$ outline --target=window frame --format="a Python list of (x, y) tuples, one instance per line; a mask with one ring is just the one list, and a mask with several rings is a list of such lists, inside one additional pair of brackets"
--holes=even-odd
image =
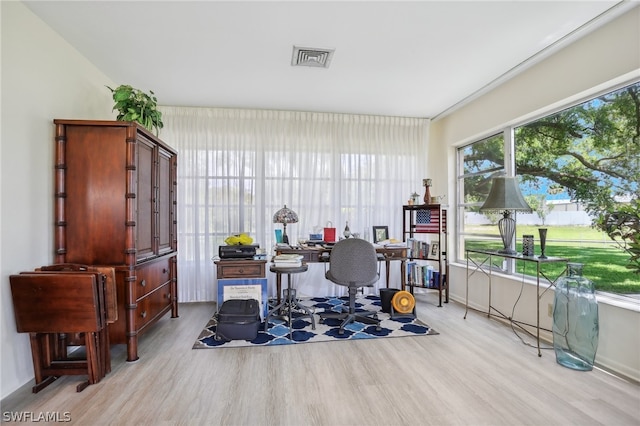
[[(627, 86), (640, 83), (640, 78), (636, 76), (610, 84), (598, 86), (544, 108), (540, 109), (533, 113), (520, 117), (505, 124), (494, 128), (470, 139), (466, 140), (455, 146), (456, 164), (455, 189), (457, 218), (457, 225), (455, 229), (455, 253), (453, 261), (466, 264), (465, 235), (469, 235), (464, 231), (465, 224), (464, 219), (465, 209), (469, 204), (464, 202), (464, 193), (461, 182), (464, 178), (464, 149), (476, 143), (482, 142), (501, 133), (504, 139), (504, 172), (506, 176), (515, 176), (516, 167), (515, 162), (515, 129), (532, 123), (545, 117), (551, 116), (564, 110), (572, 108), (595, 99), (600, 96), (617, 91)], [(509, 259), (506, 263), (506, 269), (500, 269), (501, 272), (511, 275), (515, 274), (515, 261)], [(518, 226), (516, 222), (516, 231)]]

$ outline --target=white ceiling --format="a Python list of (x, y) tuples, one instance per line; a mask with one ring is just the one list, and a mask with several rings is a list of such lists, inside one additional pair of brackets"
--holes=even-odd
[[(418, 117), (435, 117), (496, 82), (511, 76), (533, 57), (539, 58), (554, 51), (546, 48), (555, 43), (565, 44), (629, 9), (629, 2), (607, 1), (415, 1), (410, 2), (378, 1), (333, 2), (293, 1), (224, 2), (150, 1), (111, 2), (85, 1), (25, 1), (27, 6), (117, 84), (128, 84), (143, 90), (153, 90), (162, 105), (229, 107), (313, 111)], [(329, 69), (290, 66), (293, 45), (336, 49)]]

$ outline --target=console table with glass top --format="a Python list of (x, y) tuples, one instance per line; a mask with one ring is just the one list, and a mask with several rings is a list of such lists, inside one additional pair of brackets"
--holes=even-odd
[[(551, 286), (555, 287), (556, 281), (566, 272), (566, 266), (561, 274), (551, 280), (541, 269), (541, 264), (552, 263), (566, 263), (570, 260), (566, 258), (556, 257), (524, 256), (520, 253), (510, 254), (504, 253), (494, 250), (466, 249), (466, 257), (467, 261), (466, 270), (466, 282), (465, 313), (464, 318), (466, 319), (469, 308), (469, 277), (476, 272), (480, 272), (488, 277), (488, 308), (486, 313), (488, 317), (495, 316), (499, 318), (507, 320), (512, 324), (536, 339), (538, 352), (538, 356), (542, 356), (540, 344), (540, 301), (542, 297)], [(535, 263), (536, 267), (536, 324), (532, 325), (517, 321), (504, 314), (494, 307), (491, 302), (492, 276), (493, 269), (492, 264), (493, 257), (497, 257)], [(546, 288), (540, 294), (540, 283), (541, 277), (545, 279), (549, 282), (550, 286)], [(536, 329), (535, 336), (521, 325), (527, 325)], [(482, 259), (477, 260), (471, 257), (470, 254), (483, 255)]]

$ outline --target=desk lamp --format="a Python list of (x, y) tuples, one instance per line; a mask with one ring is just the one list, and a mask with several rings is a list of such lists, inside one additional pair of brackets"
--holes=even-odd
[(285, 204), (284, 207), (280, 209), (274, 214), (273, 219), (273, 223), (283, 223), (283, 243), (289, 244), (289, 240), (286, 231), (286, 227), (287, 223), (298, 223), (298, 217), (296, 213), (288, 208)]
[(488, 196), (479, 211), (497, 211), (502, 212), (503, 218), (499, 220), (498, 225), (504, 248), (497, 253), (510, 254), (512, 255), (517, 253), (511, 246), (515, 230), (515, 221), (511, 216), (511, 211), (517, 211), (532, 212), (531, 208), (524, 199), (520, 190), (517, 178), (513, 177), (500, 176), (493, 178), (491, 188)]

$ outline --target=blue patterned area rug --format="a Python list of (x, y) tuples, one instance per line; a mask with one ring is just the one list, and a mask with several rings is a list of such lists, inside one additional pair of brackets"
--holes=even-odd
[(312, 329), (309, 317), (298, 313), (293, 313), (292, 328), (292, 340), (289, 336), (288, 322), (284, 319), (270, 317), (268, 331), (264, 333), (264, 322), (260, 326), (257, 337), (251, 341), (240, 340), (224, 341), (215, 341), (216, 321), (215, 316), (209, 321), (195, 343), (192, 349), (199, 349), (229, 347), (283, 345), (303, 343), (398, 337), (429, 335), (437, 335), (438, 333), (418, 319), (403, 317), (390, 318), (390, 314), (382, 312), (379, 296), (364, 296), (356, 300), (356, 311), (378, 311), (378, 317), (381, 321), (381, 331), (376, 331), (375, 325), (354, 322), (346, 326), (342, 336), (338, 332), (341, 321), (327, 318), (323, 324), (319, 324), (319, 318), (317, 314), (326, 310), (340, 312), (342, 305), (348, 306), (348, 296), (344, 297), (333, 297), (302, 299), (300, 303), (310, 308), (315, 314), (316, 330)]

